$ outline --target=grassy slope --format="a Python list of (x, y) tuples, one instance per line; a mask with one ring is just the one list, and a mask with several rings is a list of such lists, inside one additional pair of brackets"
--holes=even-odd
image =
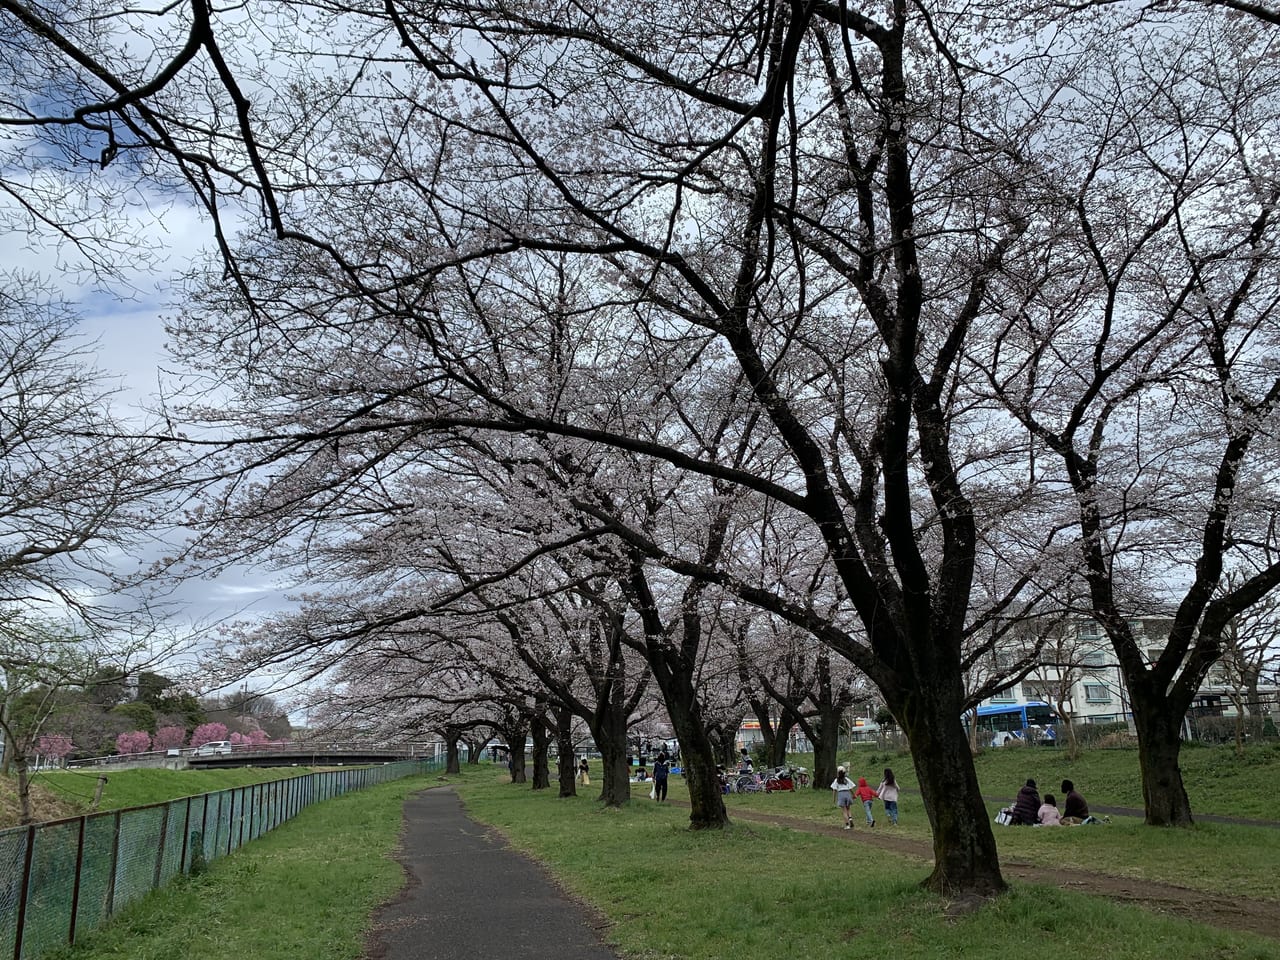
[[(107, 772), (108, 782), (104, 789), (99, 809), (108, 810), (142, 805), (299, 775), (308, 772), (307, 768), (249, 768), (210, 770), (133, 769)], [(40, 773), (34, 783), (63, 796), (77, 808), (62, 816), (86, 812), (96, 786), (98, 774), (67, 770)]]

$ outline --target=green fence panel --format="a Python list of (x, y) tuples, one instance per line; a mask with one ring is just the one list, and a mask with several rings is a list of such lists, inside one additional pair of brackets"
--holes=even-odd
[(103, 923), (109, 916), (108, 899), (111, 893), (114, 870), (114, 856), (116, 836), (116, 816), (113, 812), (86, 817), (83, 848), (81, 860), (79, 893), (77, 905), (75, 930), (82, 931), (93, 929)]
[(76, 893), (76, 868), (80, 843), (81, 820), (42, 825), (34, 831), (34, 846), (29, 871), (21, 950), (23, 955), (33, 956), (68, 943), (71, 927), (73, 900)]
[(113, 914), (150, 892), (156, 885), (155, 881), (157, 858), (162, 848), (168, 816), (168, 805), (122, 811), (121, 815), (112, 910)]

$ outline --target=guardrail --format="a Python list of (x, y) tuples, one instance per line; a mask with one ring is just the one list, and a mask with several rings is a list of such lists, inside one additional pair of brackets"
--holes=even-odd
[(441, 767), (444, 760), (405, 760), (377, 766), (309, 774), (144, 806), (88, 815), (0, 831), (0, 960), (32, 960), (47, 951), (74, 943), (77, 935), (100, 925), (121, 909), (177, 876), (229, 853), (293, 818), (305, 807), (346, 793)]
[[(260, 744), (239, 743), (230, 745), (230, 755), (240, 755), (292, 753), (358, 754), (383, 753), (407, 759), (421, 758), (434, 759), (439, 751), (439, 745), (432, 743), (378, 744), (356, 741), (309, 740), (305, 741), (272, 741)], [(196, 756), (224, 756), (227, 752), (199, 754), (199, 747), (184, 747), (165, 750), (84, 758), (68, 761), (66, 767), (72, 768), (115, 765), (123, 763), (161, 762), (167, 759), (188, 758)]]

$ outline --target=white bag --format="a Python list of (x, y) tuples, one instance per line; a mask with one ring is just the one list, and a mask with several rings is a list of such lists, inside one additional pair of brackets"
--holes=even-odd
[(1013, 819), (1011, 811), (1007, 809), (1001, 809), (995, 818), (995, 823), (999, 825), (1012, 825)]
[(651, 786), (649, 797), (651, 799), (656, 799), (656, 784), (653, 786)]

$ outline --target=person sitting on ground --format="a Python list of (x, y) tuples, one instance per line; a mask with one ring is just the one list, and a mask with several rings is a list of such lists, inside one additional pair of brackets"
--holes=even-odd
[(1034, 779), (1028, 779), (1023, 787), (1019, 790), (1011, 811), (1013, 825), (1033, 825), (1038, 822), (1038, 816), (1041, 802), (1036, 783)]
[(1072, 781), (1063, 779), (1061, 789), (1065, 795), (1062, 816), (1064, 822), (1070, 821), (1074, 825), (1089, 817), (1089, 809), (1084, 797), (1076, 790)]
[(648, 775), (645, 767), (642, 766), (638, 768), (637, 775), (637, 780), (641, 782), (647, 781)]
[(1047, 826), (1060, 825), (1060, 814), (1053, 795), (1046, 794), (1043, 803), (1039, 808), (1038, 813), (1038, 825), (1043, 826)]

